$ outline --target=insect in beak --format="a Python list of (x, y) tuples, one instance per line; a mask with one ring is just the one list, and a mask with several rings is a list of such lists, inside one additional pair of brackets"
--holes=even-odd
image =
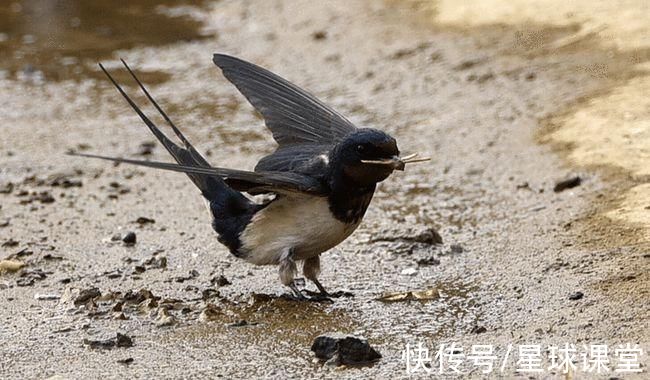
[(418, 153), (414, 153), (403, 157), (395, 156), (391, 158), (379, 160), (361, 160), (362, 163), (382, 165), (387, 165), (392, 166), (394, 170), (404, 170), (405, 164), (421, 162), (431, 160), (428, 157), (424, 158), (417, 158)]

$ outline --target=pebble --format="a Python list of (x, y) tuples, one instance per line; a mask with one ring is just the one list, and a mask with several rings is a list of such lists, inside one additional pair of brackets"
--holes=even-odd
[(418, 270), (415, 268), (406, 268), (401, 271), (401, 274), (404, 275), (413, 276), (417, 274)]
[(327, 333), (316, 338), (312, 344), (311, 349), (317, 358), (326, 362), (326, 364), (335, 366), (368, 364), (377, 361), (383, 356), (372, 347), (371, 347), (367, 340), (356, 336), (337, 333)]
[(584, 297), (584, 293), (580, 291), (577, 291), (569, 295), (569, 300), (579, 300), (583, 298)]
[(126, 233), (122, 238), (123, 243), (128, 246), (131, 246), (135, 244), (137, 239), (135, 233), (131, 231), (130, 231)]
[(39, 300), (58, 300), (62, 297), (58, 294), (40, 294), (38, 293), (34, 295), (34, 299)]
[(560, 181), (556, 183), (553, 190), (557, 193), (569, 189), (579, 186), (582, 182), (582, 181), (581, 177), (577, 176), (573, 176), (573, 177)]

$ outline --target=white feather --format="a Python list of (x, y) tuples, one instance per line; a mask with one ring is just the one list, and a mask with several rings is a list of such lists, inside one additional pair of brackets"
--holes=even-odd
[(284, 252), (292, 248), (294, 260), (304, 260), (318, 255), (334, 247), (344, 240), (358, 227), (359, 223), (347, 224), (336, 219), (330, 211), (327, 198), (297, 195), (295, 196), (285, 196), (273, 202), (254, 216), (250, 223), (240, 236), (242, 247), (246, 260), (259, 265), (278, 264)]

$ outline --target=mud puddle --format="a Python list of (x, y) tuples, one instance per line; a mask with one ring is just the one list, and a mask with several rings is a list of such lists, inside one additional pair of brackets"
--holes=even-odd
[[(3, 76), (38, 83), (44, 80), (65, 80), (99, 76), (96, 69), (96, 63), (111, 56), (113, 52), (137, 47), (167, 45), (175, 42), (196, 40), (212, 36), (203, 31), (203, 23), (192, 16), (204, 12), (209, 2), (203, 1), (168, 0), (156, 1), (150, 0), (122, 3), (106, 0), (93, 1), (73, 0), (26, 0), (22, 1), (9, 1), (0, 10), (0, 64)], [(159, 83), (168, 79), (168, 75), (163, 72), (153, 71), (142, 75), (146, 83)]]

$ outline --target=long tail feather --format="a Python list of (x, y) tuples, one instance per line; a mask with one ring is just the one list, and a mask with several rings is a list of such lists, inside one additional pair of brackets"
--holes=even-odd
[[(108, 78), (131, 107), (143, 121), (151, 131), (178, 163), (181, 166), (188, 167), (196, 167), (211, 168), (209, 164), (187, 140), (167, 115), (149, 93), (141, 82), (126, 63), (122, 60), (126, 68), (149, 100), (168, 123), (185, 146), (184, 148), (176, 144), (167, 137), (144, 113), (126, 93), (100, 62), (99, 66)], [(185, 172), (194, 183), (206, 196), (211, 197), (221, 186), (217, 183), (218, 179), (207, 177), (196, 171), (192, 171), (186, 170)]]
[(163, 117), (164, 119), (170, 126), (176, 135), (184, 144), (186, 149), (189, 150), (193, 158), (199, 163), (203, 166), (209, 167), (210, 165), (196, 150), (189, 142), (182, 133), (171, 120), (168, 116), (161, 108), (145, 87), (137, 77), (128, 65), (123, 59), (120, 59), (123, 64), (132, 77), (149, 100)]

